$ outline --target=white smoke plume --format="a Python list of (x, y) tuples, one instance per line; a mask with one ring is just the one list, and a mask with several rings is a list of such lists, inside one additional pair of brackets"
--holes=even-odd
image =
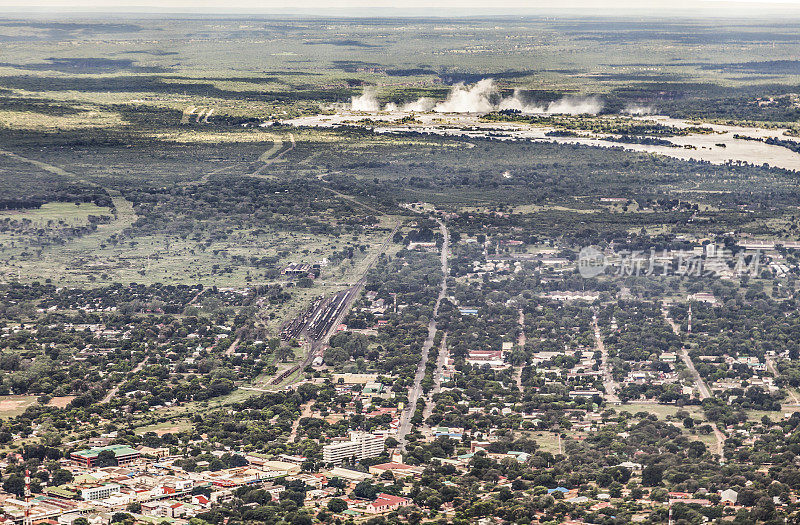
[(497, 90), (492, 79), (488, 78), (480, 81), (471, 87), (466, 86), (460, 83), (453, 86), (446, 100), (435, 105), (433, 109), (435, 112), (450, 113), (486, 113), (494, 110), (494, 106), (489, 98), (493, 95), (496, 94)]
[(632, 105), (628, 105), (623, 109), (623, 113), (634, 115), (646, 115), (654, 113), (654, 109), (652, 107), (648, 106)]
[(545, 111), (543, 107), (529, 105), (524, 102), (518, 89), (515, 89), (513, 96), (502, 99), (496, 108), (499, 110), (514, 110), (526, 113), (542, 113)]
[(603, 103), (598, 97), (564, 97), (560, 99), (549, 103), (546, 107), (527, 103), (522, 98), (519, 90), (515, 90), (513, 96), (505, 98), (499, 102), (497, 109), (502, 110), (517, 110), (524, 114), (565, 114), (569, 115), (592, 114), (597, 114), (603, 109)]
[(355, 111), (370, 112), (375, 112), (380, 111), (380, 104), (377, 99), (375, 89), (369, 86), (364, 88), (363, 94), (357, 97), (355, 96), (351, 97), (351, 110)]
[(385, 106), (384, 110), (388, 112), (403, 112), (407, 113), (414, 112), (430, 112), (436, 104), (435, 100), (426, 97), (422, 97), (414, 101), (406, 103), (399, 106), (394, 103), (389, 103)]
[(401, 109), (405, 112), (427, 112), (432, 110), (436, 104), (436, 101), (430, 98), (426, 97), (421, 97), (415, 101), (404, 104)]
[[(561, 114), (574, 115), (599, 113), (603, 107), (603, 103), (598, 97), (578, 97), (570, 96), (551, 102), (545, 106), (528, 103), (523, 98), (519, 90), (515, 90), (513, 95), (498, 101), (499, 91), (492, 78), (486, 78), (472, 85), (456, 84), (452, 87), (446, 99), (437, 103), (435, 100), (425, 97), (404, 104), (388, 103), (383, 110), (389, 112), (426, 112), (433, 111), (441, 113), (487, 113), (497, 110), (517, 110), (525, 114)], [(374, 87), (366, 87), (361, 95), (352, 97), (351, 106), (352, 111), (373, 112), (382, 111)]]
[(600, 112), (603, 108), (603, 103), (598, 97), (564, 97), (556, 101), (550, 103), (547, 108), (546, 113), (553, 114), (564, 114), (571, 115), (590, 114), (594, 115)]
[(193, 115), (197, 108), (194, 106), (192, 106), (185, 109), (184, 109), (181, 120), (181, 124), (187, 124), (189, 121), (190, 116)]

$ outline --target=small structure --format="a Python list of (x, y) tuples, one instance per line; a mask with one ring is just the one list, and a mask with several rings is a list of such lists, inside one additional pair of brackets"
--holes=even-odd
[(391, 462), (370, 466), (369, 469), (369, 473), (376, 476), (380, 476), (388, 472), (396, 479), (401, 479), (411, 477), (420, 477), (423, 470), (422, 468), (400, 463)]
[(366, 508), (367, 513), (377, 514), (382, 513), (391, 512), (401, 507), (410, 506), (410, 500), (406, 498), (383, 493), (379, 493), (375, 501), (369, 503)]
[(738, 492), (732, 489), (726, 489), (720, 492), (720, 503), (725, 504), (731, 505), (735, 505), (738, 499)]
[(307, 275), (311, 270), (311, 265), (306, 263), (289, 263), (282, 271), (282, 275), (298, 276)]

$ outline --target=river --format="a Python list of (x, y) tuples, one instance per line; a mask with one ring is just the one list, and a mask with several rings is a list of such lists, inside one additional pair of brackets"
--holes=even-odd
[(545, 141), (569, 144), (581, 144), (597, 147), (615, 147), (633, 151), (658, 154), (685, 160), (701, 160), (716, 164), (739, 161), (759, 165), (766, 163), (770, 166), (800, 171), (800, 155), (784, 147), (766, 144), (759, 141), (733, 138), (738, 135), (759, 139), (771, 137), (792, 139), (784, 135), (785, 129), (771, 129), (713, 124), (676, 119), (665, 116), (641, 116), (632, 118), (644, 121), (655, 121), (666, 126), (681, 128), (700, 126), (713, 129), (713, 133), (693, 133), (665, 138), (679, 147), (614, 142), (602, 139), (614, 135), (585, 132), (579, 132), (582, 136), (574, 137), (546, 136), (555, 128), (515, 122), (486, 122), (481, 120), (480, 115), (427, 113), (415, 114), (415, 122), (397, 123), (399, 119), (409, 115), (404, 113), (380, 113), (372, 114), (348, 112), (341, 112), (333, 115), (320, 115), (301, 117), (283, 122), (294, 126), (333, 127), (347, 124), (368, 127), (378, 133), (396, 133), (413, 131), (438, 135), (483, 138), (491, 137), (498, 140), (520, 140)]

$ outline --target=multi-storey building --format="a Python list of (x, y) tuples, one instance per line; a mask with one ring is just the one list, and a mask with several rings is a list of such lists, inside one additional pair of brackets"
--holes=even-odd
[(97, 460), (99, 455), (104, 452), (109, 452), (113, 453), (117, 465), (125, 465), (138, 460), (141, 456), (140, 452), (125, 445), (118, 444), (102, 447), (96, 447), (71, 453), (69, 458), (87, 468), (92, 468), (97, 466)]
[(384, 437), (374, 435), (369, 433), (352, 431), (348, 441), (340, 441), (323, 446), (323, 462), (337, 464), (349, 459), (354, 459), (359, 460), (367, 458), (377, 457), (385, 451)]
[(115, 494), (119, 494), (121, 491), (121, 485), (113, 483), (107, 483), (109, 484), (99, 485), (95, 487), (86, 488), (81, 490), (81, 496), (83, 500), (88, 501), (105, 499)]

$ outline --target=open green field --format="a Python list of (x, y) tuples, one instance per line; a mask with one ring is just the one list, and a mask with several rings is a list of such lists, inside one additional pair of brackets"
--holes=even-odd
[(352, 259), (324, 267), (320, 278), (323, 283), (351, 284), (358, 279), (386, 239), (387, 233), (400, 219), (389, 217), (381, 217), (376, 229), (348, 239), (339, 239), (324, 235), (291, 233), (265, 226), (255, 229), (232, 230), (223, 238), (199, 246), (197, 241), (166, 233), (143, 236), (137, 235), (133, 241), (117, 242), (137, 219), (131, 203), (120, 197), (114, 197), (115, 213), (110, 224), (100, 224), (96, 231), (67, 240), (64, 244), (41, 245), (36, 229), (62, 224), (71, 227), (86, 225), (88, 215), (112, 215), (109, 210), (92, 204), (48, 203), (38, 210), (22, 212), (10, 211), (0, 215), (18, 221), (31, 221), (30, 231), (0, 234), (3, 255), (8, 261), (0, 272), (0, 276), (25, 280), (57, 279), (61, 284), (128, 282), (133, 281), (146, 284), (162, 282), (183, 283), (199, 283), (229, 287), (244, 287), (253, 283), (278, 282), (278, 277), (268, 276), (262, 271), (230, 263), (237, 257), (268, 257), (275, 260), (270, 268), (281, 268), (291, 262), (313, 263), (331, 258), (335, 252), (349, 245), (366, 245), (366, 252), (357, 251)]
[(538, 432), (531, 432), (526, 435), (536, 441), (542, 451), (551, 453), (552, 454), (559, 454), (559, 440), (558, 433), (552, 432), (536, 431)]
[[(5, 419), (16, 417), (24, 412), (28, 408), (38, 404), (38, 396), (32, 395), (6, 395), (0, 397), (0, 418)], [(73, 400), (75, 396), (57, 396), (50, 399), (46, 405), (49, 406), (64, 408)]]

